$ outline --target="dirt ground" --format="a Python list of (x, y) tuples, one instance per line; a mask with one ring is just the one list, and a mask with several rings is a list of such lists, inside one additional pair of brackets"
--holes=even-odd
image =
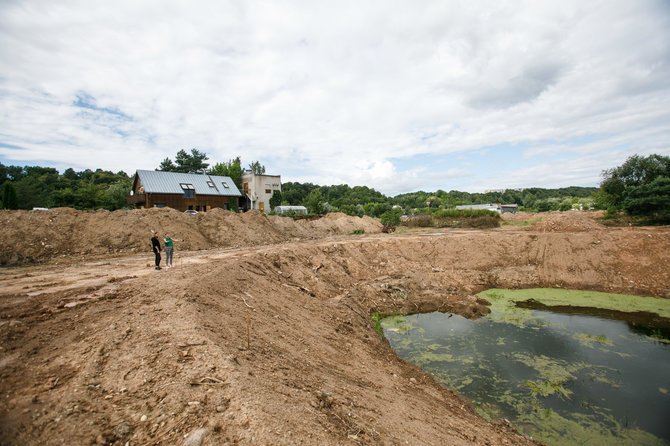
[[(296, 223), (289, 219), (223, 212), (189, 216), (165, 210), (90, 213), (61, 209), (47, 212), (0, 212), (0, 251), (5, 264), (0, 273), (0, 444), (218, 445), (223, 444), (289, 445), (293, 444), (484, 445), (536, 444), (506, 423), (492, 424), (477, 416), (468, 401), (439, 386), (430, 376), (398, 358), (370, 323), (374, 312), (414, 312), (438, 310), (476, 318), (489, 310), (474, 294), (488, 288), (564, 287), (670, 298), (670, 228), (605, 228), (581, 212), (526, 217), (535, 223), (488, 230), (426, 229), (411, 233), (380, 234), (378, 222), (335, 215), (313, 222)], [(148, 241), (151, 228), (177, 237), (175, 268), (155, 271)], [(364, 235), (350, 235), (357, 228), (366, 230)]]

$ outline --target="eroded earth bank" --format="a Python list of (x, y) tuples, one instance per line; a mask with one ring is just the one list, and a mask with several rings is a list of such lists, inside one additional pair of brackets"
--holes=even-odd
[(0, 393), (0, 435), (2, 444), (206, 444), (451, 444), (533, 444), (533, 440), (519, 436), (511, 425), (489, 423), (475, 414), (469, 403), (435, 383), (429, 375), (399, 359), (371, 324), (374, 312), (450, 311), (475, 318), (489, 310), (474, 294), (488, 288), (564, 287), (670, 298), (670, 232), (669, 228), (600, 229), (575, 232), (499, 229), (485, 231), (449, 230), (410, 234), (340, 236), (317, 240), (286, 241), (282, 244), (181, 253), (175, 269), (154, 271), (149, 253), (83, 260), (64, 265), (53, 263), (0, 269)]

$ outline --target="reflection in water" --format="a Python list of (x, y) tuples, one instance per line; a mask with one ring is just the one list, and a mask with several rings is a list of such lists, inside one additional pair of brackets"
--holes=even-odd
[(629, 322), (585, 315), (563, 314), (528, 309), (522, 324), (512, 324), (504, 315), (494, 312), (488, 317), (473, 321), (454, 315), (438, 313), (391, 317), (382, 320), (382, 327), (394, 350), (401, 356), (432, 374), (447, 387), (454, 389), (473, 401), (477, 410), (484, 416), (494, 420), (508, 418), (524, 433), (551, 444), (668, 444), (670, 440), (670, 394), (670, 344), (632, 331)]

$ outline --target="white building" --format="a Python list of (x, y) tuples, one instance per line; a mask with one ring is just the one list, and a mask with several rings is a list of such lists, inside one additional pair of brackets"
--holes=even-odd
[(280, 175), (259, 175), (247, 172), (242, 175), (243, 193), (246, 198), (245, 210), (249, 210), (254, 209), (262, 212), (271, 210), (269, 203), (270, 199), (275, 191), (281, 191), (281, 179)]
[(292, 212), (299, 214), (307, 215), (308, 211), (306, 207), (302, 206), (276, 206), (273, 210), (278, 213), (281, 214)]
[(487, 210), (494, 211), (500, 213), (502, 213), (501, 206), (498, 204), (478, 204), (474, 205), (461, 205), (454, 207), (458, 210), (470, 209), (475, 210)]
[(488, 210), (497, 212), (501, 214), (504, 213), (511, 213), (516, 214), (518, 210), (518, 204), (513, 204), (503, 205), (494, 203), (492, 204), (466, 205), (462, 205), (456, 206), (457, 210), (469, 209), (478, 210)]

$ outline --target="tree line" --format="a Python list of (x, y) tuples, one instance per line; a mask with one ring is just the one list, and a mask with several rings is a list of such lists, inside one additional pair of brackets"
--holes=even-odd
[(127, 206), (126, 200), (131, 187), (131, 178), (125, 173), (121, 171), (116, 173), (99, 169), (93, 171), (89, 169), (77, 172), (70, 168), (66, 169), (61, 175), (55, 168), (34, 166), (6, 166), (0, 163), (0, 183), (2, 183), (2, 207), (6, 209), (24, 209), (62, 207), (70, 207), (78, 209), (95, 209), (102, 208), (112, 210), (120, 209)]
[(373, 189), (363, 186), (350, 187), (347, 185), (321, 186), (310, 183), (298, 183), (288, 182), (282, 184), (282, 202), (288, 205), (305, 205), (311, 213), (322, 213), (336, 211), (359, 216), (366, 215), (377, 217), (394, 208), (400, 208), (406, 213), (431, 213), (460, 205), (493, 203), (516, 204), (524, 211), (538, 211), (567, 210), (581, 206), (588, 209), (600, 208), (596, 198), (599, 189), (595, 187), (571, 187), (555, 189), (531, 188), (520, 190), (507, 190), (503, 192), (473, 193), (452, 190), (448, 192), (441, 190), (434, 192), (419, 191), (388, 197)]
[[(113, 210), (129, 208), (126, 201), (132, 186), (132, 177), (121, 171), (116, 173), (103, 169), (76, 171), (71, 168), (66, 169), (62, 174), (52, 167), (4, 165), (0, 162), (0, 207), (7, 209), (25, 209), (61, 207), (70, 207), (83, 210), (92, 209), (102, 209)], [(230, 177), (241, 190), (243, 169), (239, 156), (227, 162), (217, 163), (209, 170), (208, 157), (204, 152), (193, 149), (189, 152), (180, 149), (173, 162), (170, 158), (164, 159), (156, 170), (188, 173), (193, 172), (206, 172), (211, 174)], [(265, 174), (265, 167), (255, 160), (248, 165), (248, 170), (258, 174)]]
[(511, 189), (482, 193), (471, 193), (453, 190), (448, 192), (441, 190), (430, 192), (419, 191), (388, 197), (373, 189), (363, 186), (351, 187), (347, 185), (323, 186), (307, 183), (297, 183), (289, 182), (282, 184), (282, 203), (289, 205), (305, 205), (311, 213), (320, 214), (337, 210), (350, 215), (379, 217), (392, 211), (408, 214), (435, 214), (461, 205), (495, 203), (518, 205), (521, 211), (534, 212), (567, 211), (573, 209), (606, 209), (610, 217), (622, 212), (627, 215), (641, 217), (662, 222), (670, 220), (670, 157), (654, 154), (646, 157), (636, 155), (629, 157), (623, 165), (603, 171), (600, 187), (570, 187), (550, 189), (540, 188)]
[[(280, 205), (305, 205), (313, 215), (339, 211), (349, 215), (379, 217), (386, 213), (432, 213), (453, 208), (458, 205), (493, 203), (517, 204), (521, 210), (537, 212), (562, 211), (573, 209), (607, 209), (609, 216), (621, 212), (633, 216), (643, 216), (662, 220), (670, 218), (670, 157), (658, 155), (641, 156), (633, 155), (621, 166), (603, 171), (600, 187), (571, 187), (552, 189), (536, 188), (514, 189), (484, 193), (471, 193), (459, 191), (412, 192), (389, 197), (367, 186), (330, 185), (326, 186), (309, 183), (287, 182), (282, 184), (282, 192), (272, 197), (271, 208)], [(54, 168), (34, 166), (6, 166), (0, 163), (0, 205), (6, 209), (32, 209), (36, 207), (72, 207), (78, 209), (95, 209), (102, 208), (112, 210), (126, 208), (126, 199), (130, 190), (132, 178), (123, 172), (115, 173), (101, 169), (76, 172), (70, 167), (61, 174)], [(219, 162), (210, 167), (206, 153), (193, 149), (189, 152), (180, 149), (173, 162), (169, 157), (162, 161), (156, 170), (179, 172), (201, 172), (230, 177), (241, 190), (244, 170), (239, 156), (226, 162)], [(266, 169), (259, 161), (248, 164), (247, 170), (263, 175)]]

